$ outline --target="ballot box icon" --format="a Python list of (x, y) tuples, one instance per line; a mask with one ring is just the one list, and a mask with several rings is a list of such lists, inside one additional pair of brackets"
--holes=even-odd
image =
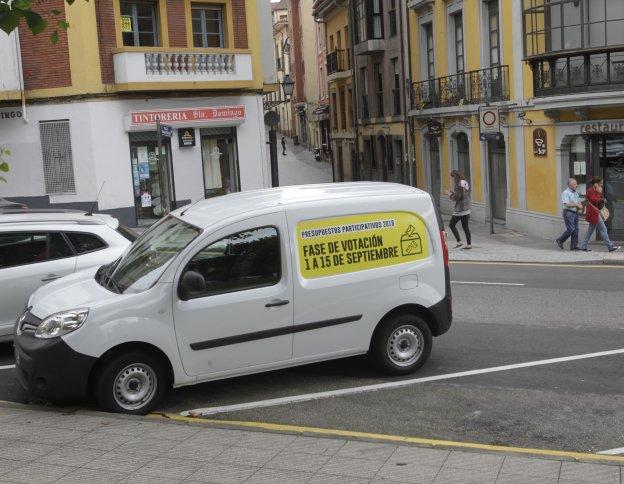
[(422, 244), (420, 235), (417, 232), (415, 227), (410, 224), (406, 231), (401, 237), (401, 248), (402, 256), (410, 256), (422, 253)]

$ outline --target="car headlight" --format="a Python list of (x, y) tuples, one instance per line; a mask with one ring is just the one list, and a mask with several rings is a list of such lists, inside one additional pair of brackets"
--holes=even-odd
[(35, 335), (38, 338), (53, 338), (65, 335), (79, 328), (85, 321), (89, 313), (89, 309), (78, 309), (74, 310), (66, 311), (54, 314), (44, 319), (42, 323), (37, 328)]

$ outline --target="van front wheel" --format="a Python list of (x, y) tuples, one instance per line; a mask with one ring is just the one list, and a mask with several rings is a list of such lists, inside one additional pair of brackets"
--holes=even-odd
[(143, 415), (148, 413), (158, 405), (164, 397), (167, 389), (167, 383), (166, 372), (162, 363), (159, 359), (147, 353), (139, 352), (133, 352), (116, 355), (103, 367), (96, 379), (94, 390), (95, 398), (99, 407), (110, 412)]
[(371, 347), (371, 355), (382, 370), (390, 374), (396, 375), (407, 374), (415, 371), (425, 363), (431, 351), (432, 343), (431, 331), (425, 321), (416, 315), (402, 314), (388, 320), (377, 333)]

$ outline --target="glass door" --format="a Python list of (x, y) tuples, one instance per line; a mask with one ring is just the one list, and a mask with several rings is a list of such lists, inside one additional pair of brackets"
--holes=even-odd
[(205, 193), (206, 198), (223, 195), (234, 192), (240, 191), (240, 186), (236, 136), (233, 128), (215, 128), (211, 129), (201, 129), (202, 158)]
[(610, 216), (606, 223), (608, 229), (612, 239), (617, 240), (624, 240), (624, 136), (608, 137), (603, 138), (602, 147), (601, 165), (603, 169), (604, 178), (605, 194), (607, 201), (607, 207), (610, 212)]
[(506, 220), (507, 187), (506, 166), (506, 148), (504, 140), (492, 140), (488, 142), (488, 151), (490, 168), (492, 171), (490, 180), (492, 185), (493, 195), (493, 210), (494, 218), (502, 221)]

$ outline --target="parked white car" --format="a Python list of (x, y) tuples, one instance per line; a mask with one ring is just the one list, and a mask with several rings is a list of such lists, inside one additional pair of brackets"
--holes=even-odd
[(18, 210), (0, 210), (0, 342), (12, 339), (15, 322), (24, 309), (26, 303), (31, 294), (41, 286), (56, 279), (83, 269), (112, 262), (119, 257), (135, 238), (133, 232), (120, 225), (117, 219), (105, 214), (96, 214), (90, 215), (80, 211), (64, 211)]

